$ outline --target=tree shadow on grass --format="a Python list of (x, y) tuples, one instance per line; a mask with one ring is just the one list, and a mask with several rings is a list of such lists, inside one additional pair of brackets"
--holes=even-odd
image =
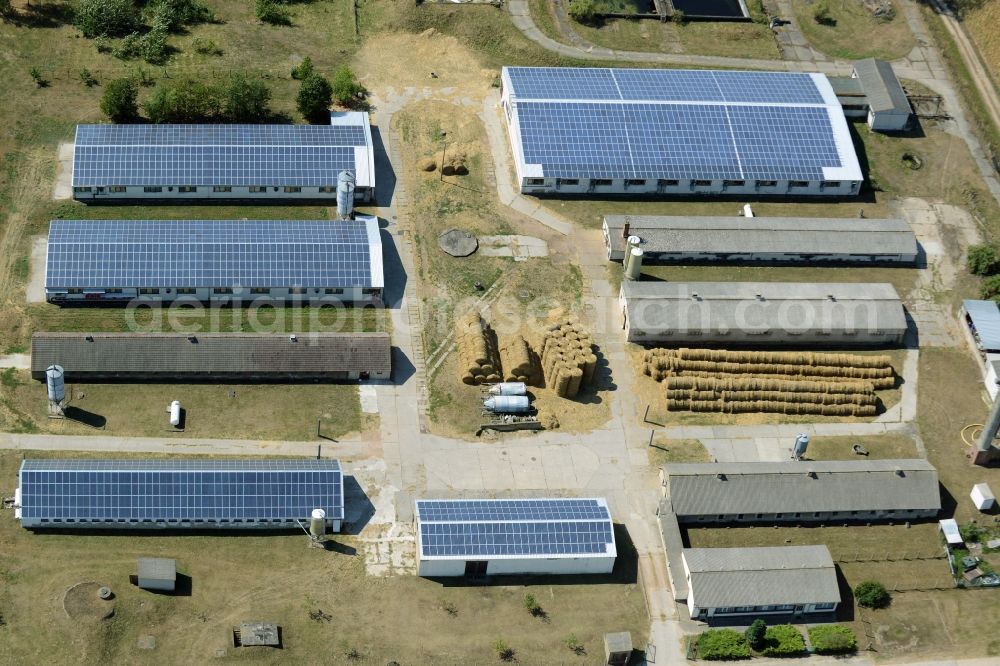
[(72, 24), (73, 18), (73, 9), (70, 3), (48, 3), (46, 4), (29, 4), (6, 17), (7, 21), (19, 27), (38, 28), (56, 28)]

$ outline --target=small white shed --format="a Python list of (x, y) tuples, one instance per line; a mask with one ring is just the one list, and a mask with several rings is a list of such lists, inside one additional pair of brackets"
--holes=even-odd
[(176, 563), (175, 559), (159, 558), (140, 558), (138, 562), (137, 586), (143, 589), (163, 591), (174, 591), (176, 586)]
[(995, 496), (987, 483), (979, 483), (974, 486), (970, 494), (972, 500), (978, 510), (985, 511), (992, 509), (995, 503)]
[(954, 519), (943, 519), (939, 521), (940, 529), (944, 535), (946, 540), (949, 545), (962, 545), (964, 542), (957, 523)]

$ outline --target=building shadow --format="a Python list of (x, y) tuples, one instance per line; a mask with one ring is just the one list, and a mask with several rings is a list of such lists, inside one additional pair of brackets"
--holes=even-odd
[(383, 291), (383, 303), (386, 308), (399, 310), (402, 306), (406, 286), (409, 279), (401, 259), (395, 240), (390, 232), (382, 226), (380, 220), (380, 232), (382, 248), (384, 284)]
[(358, 535), (370, 521), (375, 512), (374, 506), (365, 492), (354, 476), (346, 475), (343, 477), (344, 491), (344, 502), (345, 512), (341, 532), (343, 534)]
[(377, 125), (372, 125), (371, 130), (373, 145), (375, 169), (378, 176), (375, 194), (375, 204), (380, 207), (387, 208), (392, 205), (396, 186), (397, 178), (388, 155), (380, 129)]
[(415, 371), (415, 367), (408, 357), (399, 347), (394, 346), (391, 348), (392, 360), (392, 383), (396, 385), (402, 385), (414, 375)]

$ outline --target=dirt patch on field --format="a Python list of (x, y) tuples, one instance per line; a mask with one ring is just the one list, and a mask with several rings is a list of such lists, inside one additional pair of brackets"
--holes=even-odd
[(98, 621), (110, 618), (114, 613), (114, 603), (113, 598), (105, 599), (100, 598), (99, 591), (103, 586), (96, 582), (83, 582), (75, 585), (68, 590), (64, 598), (64, 607), (68, 616), (72, 619), (80, 621)]

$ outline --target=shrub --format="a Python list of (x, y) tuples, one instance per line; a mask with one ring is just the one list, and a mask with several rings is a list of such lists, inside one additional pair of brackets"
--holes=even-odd
[(204, 55), (221, 56), (224, 52), (213, 40), (199, 37), (195, 37), (191, 42), (193, 50), (198, 53)]
[(248, 79), (244, 74), (234, 74), (226, 85), (222, 93), (223, 101), (223, 113), (226, 119), (231, 122), (259, 122), (268, 118), (272, 114), (268, 104), (271, 98), (271, 91), (263, 82)]
[(836, 25), (836, 21), (831, 14), (828, 0), (820, 0), (816, 4), (813, 10), (813, 17), (817, 24), (828, 26), (832, 26)]
[(139, 10), (131, 0), (79, 0), (74, 10), (74, 21), (77, 28), (83, 33), (85, 37), (92, 38), (100, 36), (118, 37), (130, 34), (136, 31), (141, 25)]
[(523, 605), (533, 617), (542, 617), (546, 616), (545, 612), (532, 594), (529, 593), (524, 595), (523, 601)]
[(516, 655), (515, 651), (502, 639), (499, 639), (493, 642), (493, 648), (497, 655), (502, 661), (507, 662), (513, 661)]
[(279, 4), (274, 0), (256, 0), (255, 10), (257, 18), (261, 21), (273, 25), (291, 25), (291, 14), (285, 7)]
[(159, 0), (146, 6), (148, 19), (152, 25), (174, 33), (187, 25), (210, 22), (215, 20), (215, 14), (209, 7), (198, 0)]
[(757, 617), (745, 631), (744, 634), (751, 648), (755, 650), (761, 650), (764, 644), (765, 634), (767, 627), (766, 621)]
[(152, 123), (194, 123), (210, 121), (218, 117), (220, 113), (220, 103), (217, 91), (208, 85), (192, 79), (182, 79), (175, 82), (157, 86), (149, 100), (143, 105)]
[(564, 641), (564, 643), (569, 650), (578, 655), (585, 655), (586, 653), (585, 647), (575, 634), (571, 633)]
[(144, 34), (136, 32), (126, 36), (111, 53), (117, 58), (125, 60), (140, 58), (151, 64), (162, 64), (169, 58), (170, 50), (166, 42), (167, 34), (164, 29), (157, 27)]
[(984, 280), (981, 286), (981, 297), (984, 299), (996, 299), (1000, 294), (1000, 275), (993, 275)]
[(295, 80), (303, 80), (314, 73), (314, 67), (310, 57), (306, 56), (300, 64), (294, 67), (291, 71), (291, 77)]
[(888, 592), (882, 584), (876, 581), (864, 581), (856, 586), (854, 590), (854, 596), (860, 606), (868, 608), (883, 608), (889, 605), (891, 598)]
[(349, 105), (355, 102), (366, 92), (364, 87), (358, 82), (354, 73), (348, 66), (341, 66), (335, 71), (332, 83), (332, 90), (333, 98), (343, 105)]
[(596, 22), (598, 18), (597, 10), (596, 6), (592, 0), (570, 0), (567, 12), (572, 19), (580, 23), (587, 24), (592, 24)]
[(12, 5), (11, 0), (0, 0), (0, 18), (5, 18), (14, 15), (14, 11)]
[(809, 636), (810, 642), (818, 654), (842, 654), (855, 652), (857, 645), (856, 637), (853, 632), (847, 627), (839, 625), (817, 625), (809, 628)]
[(100, 104), (101, 111), (113, 122), (127, 122), (138, 117), (137, 94), (137, 87), (135, 81), (129, 78), (119, 78), (108, 82), (104, 89)]
[(967, 257), (967, 268), (971, 274), (984, 277), (995, 274), (1000, 268), (1000, 257), (994, 247), (990, 245), (974, 245), (969, 247)]
[(296, 100), (296, 106), (305, 119), (312, 123), (329, 124), (329, 109), (332, 98), (332, 89), (329, 81), (320, 75), (314, 73), (303, 79)]
[(36, 67), (30, 67), (29, 74), (35, 83), (38, 88), (44, 88), (49, 86), (49, 82), (43, 75), (40, 70)]
[(78, 73), (81, 82), (87, 87), (92, 87), (98, 84), (98, 80), (94, 76), (90, 70), (86, 68), (81, 68)]
[(746, 638), (743, 634), (731, 629), (710, 629), (701, 634), (697, 639), (696, 646), (698, 658), (708, 660), (722, 660), (745, 659), (751, 657), (751, 650)]
[(768, 627), (765, 632), (763, 653), (765, 656), (780, 657), (798, 656), (805, 653), (806, 649), (804, 638), (798, 629), (789, 624)]

